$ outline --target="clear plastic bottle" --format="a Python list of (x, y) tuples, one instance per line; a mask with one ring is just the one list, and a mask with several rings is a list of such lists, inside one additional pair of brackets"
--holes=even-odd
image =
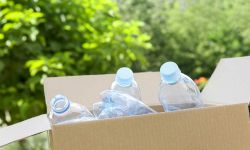
[(148, 106), (141, 101), (127, 94), (119, 92), (120, 91), (110, 90), (106, 90), (101, 93), (101, 97), (102, 101), (97, 103), (93, 104), (93, 112), (95, 116), (99, 119), (112, 118), (120, 117), (124, 116), (128, 116), (141, 115), (145, 114), (156, 113), (153, 109)]
[(94, 120), (94, 117), (87, 108), (81, 105), (70, 101), (66, 96), (60, 95), (56, 95), (51, 101), (51, 110), (49, 114), (49, 118), (53, 125), (54, 124), (62, 124), (76, 122), (83, 121)]
[(128, 94), (134, 97), (135, 98), (140, 100), (141, 98), (140, 94), (140, 90), (134, 78), (132, 70), (126, 67), (122, 67), (117, 71), (115, 80), (112, 84), (111, 86), (111, 90), (115, 90), (120, 92)]
[(160, 89), (159, 96), (160, 102), (161, 102), (163, 106), (165, 111), (173, 111), (181, 109), (193, 108), (197, 107), (201, 107), (204, 105), (203, 104), (200, 92), (198, 88), (191, 78), (181, 72), (179, 68), (176, 63), (172, 62), (167, 62), (162, 65), (160, 69), (161, 79)]

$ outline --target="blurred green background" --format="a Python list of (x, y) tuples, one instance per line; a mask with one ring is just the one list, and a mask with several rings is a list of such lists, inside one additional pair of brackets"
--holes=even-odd
[[(133, 71), (158, 71), (161, 64), (170, 60), (177, 62), (182, 71), (192, 77), (202, 87), (211, 74), (220, 58), (250, 55), (250, 0), (130, 0), (7, 0), (0, 0), (0, 126), (10, 125), (45, 112), (45, 108), (43, 92), (43, 79), (49, 76), (57, 76), (114, 73), (119, 67), (126, 66), (131, 67)], [(33, 149), (37, 150), (48, 149), (46, 132), (19, 142), (14, 143), (0, 149)]]

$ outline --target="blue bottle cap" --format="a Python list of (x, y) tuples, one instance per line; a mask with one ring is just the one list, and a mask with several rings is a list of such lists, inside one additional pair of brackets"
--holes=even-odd
[(51, 107), (53, 111), (54, 112), (60, 114), (64, 113), (65, 112), (69, 109), (70, 105), (70, 102), (66, 96), (60, 95), (56, 95), (51, 101)]
[(127, 87), (131, 85), (132, 85), (132, 83), (134, 79), (132, 70), (126, 67), (123, 67), (121, 68), (117, 71), (115, 80), (118, 84), (119, 85), (123, 87)]
[(160, 69), (161, 79), (167, 83), (170, 84), (174, 84), (179, 80), (181, 76), (181, 72), (177, 64), (173, 62), (167, 62), (163, 64)]

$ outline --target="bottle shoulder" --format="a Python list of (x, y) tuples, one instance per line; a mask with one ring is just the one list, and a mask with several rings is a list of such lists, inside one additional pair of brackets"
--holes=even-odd
[(181, 76), (181, 80), (186, 83), (190, 83), (188, 82), (193, 83), (195, 82), (188, 76), (182, 73)]
[(200, 93), (199, 89), (193, 80), (188, 76), (182, 73), (181, 76), (180, 80), (174, 84), (169, 84), (163, 81), (161, 82), (160, 89), (161, 90), (165, 91), (167, 89), (180, 88), (185, 89), (190, 92), (192, 91), (192, 92), (197, 94), (198, 96)]
[(176, 83), (172, 84), (170, 84), (166, 82), (163, 80), (161, 80), (161, 85), (165, 85), (164, 84), (171, 86), (178, 84), (187, 83), (193, 83), (194, 81), (188, 76), (182, 73), (181, 72), (181, 77), (180, 78)]

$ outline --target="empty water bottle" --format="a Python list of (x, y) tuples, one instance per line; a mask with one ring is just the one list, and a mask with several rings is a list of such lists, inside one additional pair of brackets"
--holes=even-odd
[(130, 95), (113, 90), (107, 90), (101, 93), (101, 95), (102, 101), (94, 104), (93, 107), (93, 111), (94, 115), (98, 117), (99, 119), (112, 118), (124, 116), (129, 116), (147, 114), (152, 113), (156, 113), (155, 111), (145, 104), (139, 100), (135, 98)]
[(112, 84), (111, 86), (111, 90), (113, 90), (120, 91), (120, 92), (128, 94), (140, 100), (141, 99), (140, 92), (139, 88), (134, 78), (132, 70), (126, 67), (123, 67), (119, 69), (116, 74), (115, 80)]
[(161, 79), (160, 89), (159, 96), (160, 102), (161, 102), (163, 106), (165, 111), (173, 111), (181, 109), (193, 108), (197, 107), (201, 107), (204, 105), (203, 104), (200, 92), (198, 88), (191, 78), (190, 78), (186, 75), (182, 73), (176, 63), (172, 62), (167, 62), (162, 65), (160, 69)]
[(76, 122), (83, 121), (94, 120), (94, 117), (87, 108), (79, 104), (73, 102), (69, 100), (66, 96), (60, 95), (56, 95), (51, 101), (51, 110), (49, 116), (49, 118), (52, 124), (60, 124)]

